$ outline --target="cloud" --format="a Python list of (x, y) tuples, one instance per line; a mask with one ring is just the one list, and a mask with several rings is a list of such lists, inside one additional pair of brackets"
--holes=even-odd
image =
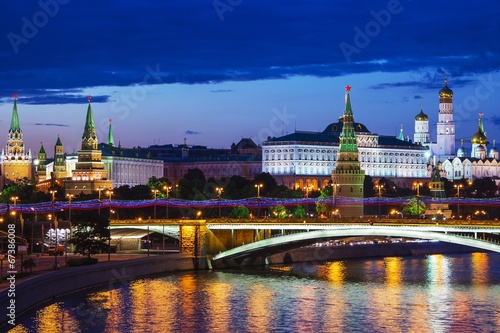
[(30, 125), (41, 126), (47, 126), (64, 127), (69, 127), (69, 125), (65, 124), (46, 123), (34, 123)]
[(201, 134), (201, 132), (189, 130), (186, 130), (185, 133), (187, 135), (197, 135)]
[[(5, 37), (0, 40), (0, 80), (9, 84), (9, 89), (35, 89), (48, 88), (66, 89), (100, 86), (125, 86), (144, 83), (179, 83), (188, 84), (287, 78), (299, 75), (328, 77), (359, 73), (416, 71), (447, 72), (451, 78), (492, 71), (500, 67), (500, 47), (497, 3), (492, 0), (484, 0), (480, 6), (471, 2), (428, 2), (400, 0), (400, 12), (391, 15), (387, 24), (380, 25), (372, 14), (387, 11), (387, 2), (337, 3), (328, 0), (267, 3), (260, 1), (246, 1), (225, 12), (222, 21), (211, 1), (200, 0), (184, 1), (126, 1), (126, 5), (110, 1), (89, 0), (84, 2), (70, 2), (59, 6), (58, 12), (32, 36), (23, 36), (23, 16), (29, 20), (42, 10), (37, 2), (24, 3), (13, 1), (4, 3), (4, 11), (9, 13), (0, 22), (0, 30), (25, 38), (19, 45)], [(342, 42), (356, 48), (349, 62), (341, 48)], [(431, 89), (431, 82), (408, 81), (400, 83), (426, 87)], [(161, 68), (162, 75), (154, 76), (147, 68)], [(376, 33), (365, 31), (368, 25), (379, 24)], [(358, 30), (367, 35), (361, 44)], [(373, 89), (383, 89), (392, 87), (387, 83)], [(92, 17), (91, 22), (81, 17)]]
[[(17, 91), (3, 91), (0, 100), (5, 103), (12, 103), (12, 96), (17, 93), (18, 97), (18, 103), (22, 104), (37, 105), (75, 104), (80, 104), (88, 102), (88, 96), (81, 93), (82, 89), (21, 89)], [(98, 95), (96, 96), (92, 96), (92, 103), (104, 103), (110, 101), (110, 96), (106, 95)]]
[(234, 90), (228, 89), (220, 89), (216, 90), (212, 90), (209, 92), (218, 93), (232, 92)]

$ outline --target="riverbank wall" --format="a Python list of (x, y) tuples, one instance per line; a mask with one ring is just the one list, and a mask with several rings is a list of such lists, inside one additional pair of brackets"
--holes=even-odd
[[(16, 316), (29, 309), (46, 301), (51, 301), (62, 295), (94, 286), (105, 285), (112, 289), (128, 283), (132, 280), (140, 277), (174, 271), (191, 270), (195, 269), (193, 257), (174, 254), (163, 256), (154, 256), (135, 259), (109, 262), (71, 268), (35, 275), (31, 278), (20, 281), (9, 288), (0, 291), (0, 315), (0, 327), (9, 321), (8, 312), (13, 312)], [(11, 310), (14, 303), (14, 311)]]

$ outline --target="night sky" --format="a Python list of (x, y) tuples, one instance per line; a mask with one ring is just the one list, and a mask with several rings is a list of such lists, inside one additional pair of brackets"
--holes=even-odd
[(497, 134), (500, 124), (500, 29), (499, 25), (500, 9), (496, 1), (388, 1), (374, 2), (318, 0), (314, 1), (199, 0), (179, 1), (99, 1), (41, 0), (37, 1), (7, 1), (2, 4), (0, 51), (0, 145), (5, 147), (12, 109), (14, 92), (18, 94), (18, 110), (26, 147), (36, 153), (43, 141), (49, 157), (53, 155), (53, 147), (59, 133), (67, 153), (75, 152), (79, 149), (87, 107), (87, 95), (92, 95), (92, 104), (100, 141), (105, 141), (109, 118), (113, 120), (115, 142), (127, 147), (184, 143), (227, 148), (242, 137), (251, 137), (259, 144), (269, 136), (278, 136), (298, 130), (319, 131), (342, 115), (345, 85), (352, 85), (351, 98), (355, 121), (365, 124), (372, 133), (396, 135), (402, 123), (405, 135), (413, 139), (414, 119), (421, 106), (430, 119), (431, 139), (435, 141), (439, 91), (446, 75), (453, 90), (457, 139), (469, 139), (477, 129), (478, 113), (482, 111), (489, 141), (500, 138)]

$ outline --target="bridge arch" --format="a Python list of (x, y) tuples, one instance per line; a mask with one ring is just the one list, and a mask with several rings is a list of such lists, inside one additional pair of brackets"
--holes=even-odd
[(482, 240), (448, 233), (441, 231), (419, 230), (415, 228), (393, 227), (380, 226), (380, 227), (368, 226), (364, 227), (333, 229), (317, 230), (274, 237), (247, 244), (219, 253), (213, 257), (213, 261), (224, 259), (243, 259), (249, 257), (266, 256), (292, 249), (312, 244), (318, 241), (340, 238), (363, 236), (398, 237), (433, 240), (457, 244), (500, 253), (500, 245)]

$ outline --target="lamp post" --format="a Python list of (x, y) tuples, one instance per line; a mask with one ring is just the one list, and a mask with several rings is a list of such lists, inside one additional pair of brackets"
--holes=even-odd
[(401, 218), (403, 218), (403, 213), (394, 209), (393, 209), (390, 214), (396, 214), (401, 215)]
[(97, 190), (98, 190), (98, 213), (100, 216), (100, 212), (101, 198), (101, 191), (104, 189), (100, 186)]
[(32, 224), (31, 233), (31, 254), (33, 254), (33, 241), (34, 239), (33, 234), (34, 224), (37, 223), (37, 212), (34, 208), (34, 207), (29, 208), (33, 211), (35, 215), (34, 220)]
[(333, 187), (332, 195), (333, 203), (333, 209), (335, 212), (336, 208), (336, 203), (337, 191), (337, 187), (341, 185), (340, 184), (334, 183), (330, 185)]
[(420, 212), (419, 195), (419, 188), (424, 184), (421, 182), (414, 182), (413, 184), (416, 189), (417, 207), (417, 217), (420, 218)]
[(50, 192), (52, 196), (51, 205), (52, 203), (52, 216), (55, 229), (55, 244), (54, 259), (55, 257), (54, 264), (54, 270), (58, 269), (58, 262), (57, 258), (58, 252), (58, 223), (55, 212), (55, 194), (58, 192), (55, 190), (51, 190)]
[[(72, 232), (71, 213), (71, 206), (72, 198), (75, 196), (72, 194), (67, 194), (68, 202), (68, 214), (69, 230), (69, 234), (71, 240)], [(68, 248), (67, 239), (67, 234), (66, 237), (66, 247), (65, 256), (66, 266), (67, 264), (67, 253), (68, 251), (67, 246)]]
[[(304, 188), (306, 192), (306, 199), (308, 199), (308, 197), (309, 189), (313, 187), (309, 185), (306, 186), (304, 186)], [(306, 217), (310, 216), (309, 215), (308, 210), (308, 201), (306, 201), (306, 210), (305, 208), (306, 213)]]
[(216, 190), (218, 194), (218, 198), (219, 214), (219, 218), (221, 218), (221, 193), (223, 192), (223, 188), (221, 188), (217, 187)]
[(257, 184), (253, 185), (257, 188), (257, 200), (259, 201), (258, 204), (258, 212), (257, 216), (259, 219), (260, 215), (260, 190), (263, 186), (263, 184)]
[(169, 192), (171, 191), (172, 187), (167, 185), (162, 188), (166, 191), (166, 219), (168, 219), (169, 213)]
[[(108, 262), (110, 261), (111, 247), (111, 233), (110, 224), (108, 224), (109, 235), (108, 236)], [(109, 213), (110, 217), (111, 215), (112, 208), (111, 205), (111, 200), (113, 193), (113, 191), (109, 190), (106, 193), (108, 194), (109, 202), (110, 215)]]
[(375, 185), (375, 189), (376, 187), (378, 190), (378, 217), (380, 217), (381, 213), (381, 202), (380, 204), (381, 197), (381, 191), (384, 186), (383, 184), (379, 184)]
[(463, 186), (462, 184), (455, 184), (454, 186), (457, 190), (457, 218), (460, 219), (460, 189), (464, 187)]
[[(10, 198), (13, 202), (13, 206), (15, 212), (16, 210), (16, 206), (17, 202), (19, 199), (20, 198), (16, 196)], [(24, 225), (21, 220), (21, 239), (24, 239)], [(15, 222), (17, 222), (17, 216), (15, 219)], [(12, 214), (15, 215), (17, 214)]]
[(156, 189), (153, 189), (152, 191), (154, 198), (154, 212), (153, 217), (156, 221), (156, 205), (157, 193), (160, 191)]

